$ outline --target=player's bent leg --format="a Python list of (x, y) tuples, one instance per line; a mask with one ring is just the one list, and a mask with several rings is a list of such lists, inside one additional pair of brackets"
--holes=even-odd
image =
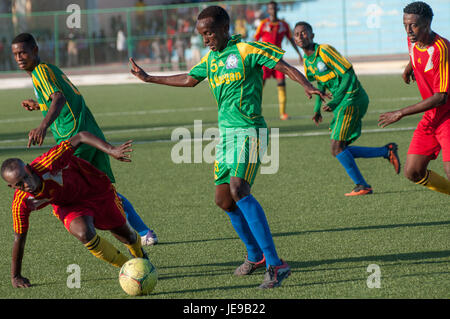
[(230, 185), (226, 183), (222, 184), (216, 185), (215, 192), (215, 202), (218, 207), (225, 211), (234, 211), (237, 207), (234, 200), (233, 199), (230, 192)]
[(142, 245), (153, 245), (157, 243), (158, 239), (156, 235), (153, 230), (152, 230), (146, 225), (127, 198), (121, 194), (117, 192), (117, 194), (121, 200), (127, 219), (130, 224), (139, 234), (143, 240)]
[(251, 231), (241, 211), (233, 199), (230, 192), (230, 185), (226, 183), (222, 184), (216, 185), (215, 196), (216, 205), (223, 209), (228, 214), (231, 223), (236, 232), (246, 247), (247, 253), (244, 263), (237, 268), (234, 274), (238, 276), (249, 275), (254, 272), (257, 268), (265, 266), (265, 261), (262, 250), (259, 248), (258, 244)]
[(289, 116), (286, 112), (286, 103), (287, 99), (286, 94), (286, 87), (285, 80), (283, 79), (277, 79), (277, 89), (278, 95), (279, 109), (280, 119), (283, 120), (288, 120)]
[(120, 267), (129, 259), (119, 251), (108, 241), (96, 234), (92, 216), (79, 216), (72, 220), (69, 226), (69, 232), (84, 244), (84, 245), (95, 257), (107, 262), (116, 267)]
[[(410, 180), (415, 183), (426, 187), (431, 190), (449, 195), (450, 195), (450, 181), (446, 178), (441, 176), (435, 172), (431, 170), (427, 169), (428, 163), (432, 158), (428, 156), (422, 155), (412, 154), (408, 154), (407, 159), (405, 165), (405, 176)], [(450, 164), (444, 164), (444, 168), (448, 166)]]
[(230, 187), (231, 193), (249, 226), (251, 231), (263, 253), (266, 259), (267, 268), (269, 265), (278, 266), (282, 264), (282, 263), (277, 254), (270, 229), (263, 209), (257, 200), (250, 193), (250, 185), (244, 180), (238, 177), (231, 177), (230, 182)]
[(140, 235), (130, 226), (128, 222), (127, 222), (121, 226), (110, 230), (114, 237), (121, 241), (125, 245), (132, 256), (136, 258), (144, 258), (148, 259), (147, 253), (143, 250)]
[(392, 142), (380, 147), (375, 147), (353, 146), (347, 146), (348, 149), (352, 154), (354, 158), (373, 158), (382, 157), (388, 160), (390, 164), (392, 164), (395, 170), (396, 174), (400, 173), (401, 166), (400, 159), (398, 155), (398, 145)]
[(94, 225), (92, 216), (83, 215), (75, 218), (70, 222), (69, 228), (69, 232), (85, 245), (93, 239), (96, 234), (96, 231)]
[(346, 146), (348, 144), (344, 141), (339, 141), (332, 139), (331, 142), (331, 154), (339, 161), (346, 171), (349, 176), (356, 185), (354, 189), (350, 193), (346, 193), (345, 196), (355, 196), (371, 194), (373, 193), (371, 186), (366, 182), (359, 169), (356, 163), (352, 154)]
[(427, 173), (427, 168), (429, 163), (432, 159), (431, 157), (426, 155), (412, 154), (407, 154), (405, 163), (404, 172), (405, 177), (409, 180), (415, 183), (419, 182), (424, 178)]

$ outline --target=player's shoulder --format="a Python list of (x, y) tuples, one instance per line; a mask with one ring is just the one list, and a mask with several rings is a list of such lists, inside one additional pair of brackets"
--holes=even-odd
[(242, 41), (238, 43), (237, 44), (238, 49), (241, 51), (252, 51), (250, 52), (255, 53), (266, 54), (263, 52), (268, 51), (273, 51), (283, 53), (285, 52), (282, 49), (277, 46), (273, 44), (268, 42), (258, 41), (254, 40), (256, 41)]
[(332, 45), (325, 43), (321, 43), (323, 44), (318, 44), (318, 47), (320, 51), (324, 51), (326, 52), (333, 51), (337, 51)]
[(259, 25), (263, 25), (271, 21), (270, 20), (269, 18), (265, 18), (261, 20)]
[(30, 194), (24, 191), (17, 189), (16, 189), (13, 195), (13, 197), (12, 206), (13, 210), (20, 207), (21, 205), (25, 203), (26, 199), (30, 196)]
[(437, 34), (436, 35), (433, 45), (435, 47), (443, 54), (446, 54), (448, 57), (448, 50), (450, 46), (450, 44), (449, 40)]
[(40, 62), (35, 68), (32, 73), (33, 74), (39, 78), (47, 78), (50, 74), (51, 76), (63, 73), (58, 67), (52, 64), (45, 62)]

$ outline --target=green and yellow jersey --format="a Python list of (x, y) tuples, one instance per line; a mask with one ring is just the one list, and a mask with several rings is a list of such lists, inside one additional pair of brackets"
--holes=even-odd
[[(326, 44), (315, 44), (315, 48), (314, 53), (309, 56), (304, 55), (304, 66), (306, 78), (310, 81), (316, 81), (320, 90), (328, 89), (333, 94), (333, 99), (326, 104), (334, 110), (334, 109), (343, 103), (357, 97), (361, 94), (365, 94), (364, 90), (361, 85), (353, 69), (352, 64), (335, 49), (331, 46)], [(321, 99), (317, 95), (314, 111), (320, 113)]]
[[(64, 95), (66, 102), (58, 116), (50, 127), (51, 132), (58, 144), (82, 131), (87, 131), (104, 140), (105, 138), (95, 119), (86, 104), (83, 97), (77, 88), (71, 82), (65, 74), (56, 66), (46, 63), (39, 63), (35, 68), (31, 74), (34, 91), (44, 118), (47, 114), (52, 102), (51, 95), (56, 92), (60, 92)], [(108, 155), (86, 144), (82, 144), (75, 152), (74, 155), (86, 160), (105, 173), (110, 177), (111, 182), (114, 182), (114, 177), (111, 169)]]
[(243, 42), (240, 35), (233, 35), (223, 51), (210, 51), (202, 58), (200, 62), (191, 69), (189, 75), (200, 81), (208, 79), (209, 85), (218, 105), (218, 117), (219, 129), (234, 128), (262, 128), (267, 126), (262, 115), (262, 96), (263, 82), (262, 77), (263, 73), (262, 66), (273, 68), (283, 56), (285, 51), (274, 45), (263, 42)]

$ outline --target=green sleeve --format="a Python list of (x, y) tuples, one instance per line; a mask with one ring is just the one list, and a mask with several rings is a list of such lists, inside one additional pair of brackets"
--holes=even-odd
[(243, 46), (241, 54), (243, 53), (246, 57), (244, 62), (252, 67), (260, 66), (264, 66), (268, 68), (273, 69), (277, 63), (281, 60), (285, 52), (285, 51), (278, 47), (272, 44), (264, 42), (255, 41), (255, 42), (246, 43), (245, 49)]
[(201, 59), (201, 61), (192, 68), (188, 74), (188, 75), (201, 82), (202, 81), (208, 76), (207, 64), (209, 52)]
[(33, 82), (38, 89), (42, 92), (43, 97), (45, 101), (49, 101), (52, 94), (56, 92), (61, 91), (54, 73), (47, 64), (41, 63), (35, 67), (32, 73)]

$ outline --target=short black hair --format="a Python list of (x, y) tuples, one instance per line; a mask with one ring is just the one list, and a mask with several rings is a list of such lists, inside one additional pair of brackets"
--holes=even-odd
[(197, 19), (198, 20), (209, 18), (212, 18), (215, 23), (215, 24), (222, 25), (220, 26), (230, 25), (230, 18), (226, 10), (219, 6), (209, 6), (200, 12)]
[(431, 22), (433, 18), (433, 13), (432, 8), (426, 3), (421, 1), (417, 1), (409, 4), (403, 9), (403, 13), (408, 14), (415, 14), (420, 16), (420, 17), (425, 19)]
[(303, 26), (307, 29), (308, 33), (309, 31), (312, 35), (313, 31), (312, 26), (308, 23), (304, 21), (299, 21), (301, 22), (297, 22), (294, 28), (294, 29), (298, 26)]
[(18, 35), (13, 39), (11, 44), (24, 43), (25, 43), (32, 49), (33, 49), (38, 46), (33, 36), (29, 33), (22, 33)]

